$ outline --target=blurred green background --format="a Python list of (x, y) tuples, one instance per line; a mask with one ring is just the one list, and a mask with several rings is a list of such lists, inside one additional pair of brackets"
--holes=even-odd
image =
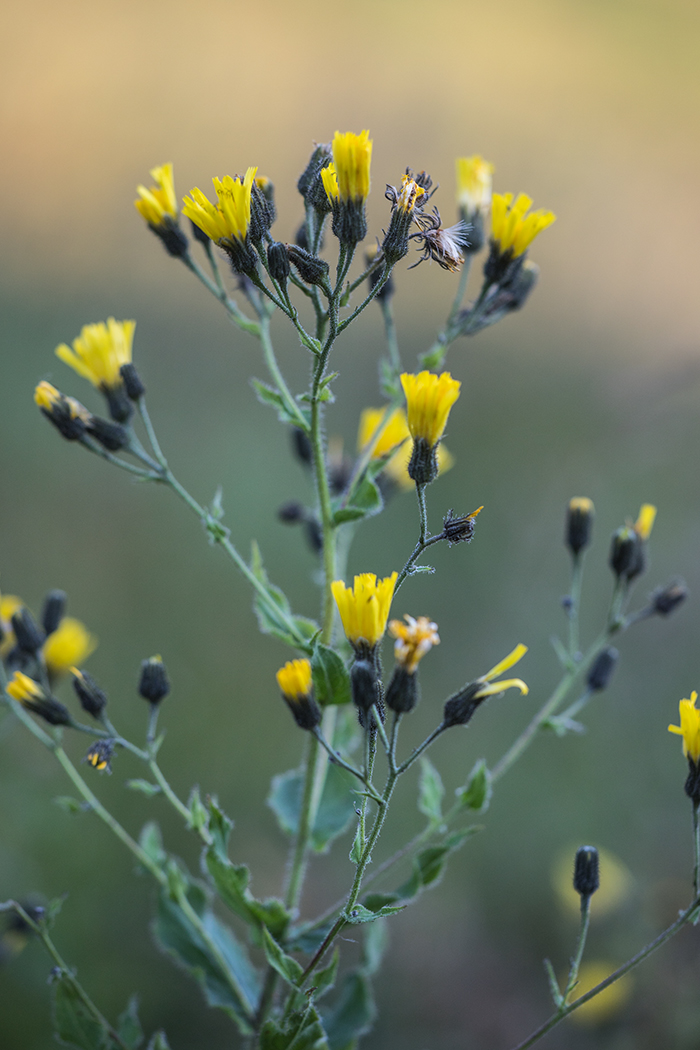
[[(496, 164), (495, 189), (527, 192), (559, 216), (530, 252), (543, 270), (540, 285), (524, 312), (452, 350), (447, 364), (464, 386), (446, 438), (457, 465), (430, 490), (431, 519), (485, 505), (472, 546), (434, 551), (437, 575), (407, 582), (393, 610), (436, 619), (443, 644), (424, 662), (422, 705), (405, 728), (404, 748), (433, 728), (445, 695), (523, 641), (531, 648), (519, 669), (532, 692), (492, 702), (467, 730), (446, 735), (432, 754), (451, 794), (480, 755), (495, 762), (558, 679), (549, 637), (565, 627), (559, 601), (569, 585), (562, 512), (571, 495), (590, 495), (598, 512), (584, 588), (583, 640), (598, 630), (612, 586), (606, 563), (609, 534), (647, 500), (659, 506), (648, 575), (639, 582), (637, 599), (678, 572), (698, 592), (700, 343), (697, 332), (697, 202), (700, 9), (692, 0), (438, 0), (353, 0), (348, 4), (158, 0), (11, 0), (0, 45), (1, 237), (0, 585), (37, 610), (47, 588), (67, 589), (71, 608), (101, 639), (88, 667), (109, 691), (114, 719), (128, 736), (142, 734), (146, 713), (134, 690), (141, 658), (160, 651), (175, 683), (164, 714), (163, 766), (181, 794), (194, 782), (217, 794), (236, 822), (231, 855), (252, 865), (256, 894), (279, 892), (286, 846), (264, 801), (270, 776), (297, 763), (301, 742), (275, 690), (274, 671), (289, 654), (256, 631), (248, 588), (170, 493), (140, 486), (59, 439), (31, 405), (34, 384), (46, 377), (98, 410), (98, 398), (53, 357), (54, 346), (108, 315), (138, 319), (135, 352), (159, 435), (177, 475), (205, 503), (221, 482), (232, 537), (244, 552), (256, 536), (273, 577), (303, 614), (315, 613), (314, 555), (275, 519), (278, 504), (308, 491), (306, 478), (290, 457), (288, 436), (254, 397), (247, 380), (265, 376), (256, 343), (235, 331), (182, 266), (167, 258), (132, 207), (135, 186), (153, 165), (173, 160), (179, 194), (255, 163), (277, 185), (278, 238), (291, 240), (302, 215), (295, 184), (313, 142), (368, 126), (375, 141), (369, 239), (387, 222), (384, 182), (397, 183), (406, 165), (432, 172), (444, 217), (452, 215), (454, 156), (480, 152)], [(584, 736), (542, 737), (499, 787), (481, 833), (455, 859), (441, 887), (391, 922), (391, 958), (376, 988), (381, 1015), (367, 1048), (508, 1050), (549, 1014), (543, 956), (564, 969), (577, 925), (558, 902), (549, 873), (562, 852), (588, 841), (612, 851), (632, 874), (631, 889), (618, 909), (593, 920), (590, 955), (616, 966), (673, 918), (690, 893), (690, 815), (679, 743), (665, 731), (681, 697), (698, 687), (697, 606), (692, 598), (675, 618), (644, 622), (620, 642), (621, 661), (611, 688), (591, 704)], [(113, 1018), (137, 989), (146, 1027), (165, 1026), (174, 1050), (228, 1047), (237, 1043), (225, 1018), (206, 1011), (196, 990), (149, 939), (152, 889), (96, 819), (68, 816), (51, 802), (69, 786), (52, 760), (24, 731), (6, 721), (0, 727), (0, 898), (69, 894), (54, 937), (106, 1014)], [(688, 930), (639, 971), (628, 1004), (598, 1028), (566, 1024), (542, 1045), (570, 1050), (695, 1050), (700, 1044), (698, 933)], [(32, 944), (0, 973), (0, 1041), (5, 1050), (51, 1047), (46, 956)], [(337, 346), (337, 402), (328, 413), (329, 429), (353, 449), (360, 408), (378, 402), (376, 366), (382, 347), (378, 312), (371, 308)], [(404, 362), (411, 368), (446, 313), (457, 279), (432, 265), (406, 273), (402, 263), (395, 306)], [(415, 540), (418, 515), (409, 493), (359, 531), (350, 570), (388, 573), (403, 563)], [(129, 755), (119, 755), (113, 778), (93, 782), (130, 830), (156, 816), (174, 849), (196, 867), (196, 851), (160, 801), (131, 796), (122, 783), (141, 772)], [(304, 903), (309, 912), (334, 900), (351, 878), (346, 839), (313, 866)], [(383, 857), (419, 828), (414, 779), (405, 778), (380, 852)], [(292, 388), (303, 389), (309, 360), (280, 321), (274, 331)], [(78, 760), (86, 742), (68, 742)]]

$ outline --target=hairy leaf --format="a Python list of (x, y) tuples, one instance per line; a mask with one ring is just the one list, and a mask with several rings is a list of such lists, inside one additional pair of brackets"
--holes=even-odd
[(290, 985), (296, 987), (303, 972), (303, 968), (295, 959), (288, 955), (284, 951), (274, 939), (267, 929), (263, 929), (263, 944), (267, 961)]
[(351, 692), (349, 675), (344, 662), (335, 650), (317, 641), (311, 661), (312, 676), (316, 700), (322, 705), (332, 704), (341, 705), (351, 702)]
[(54, 983), (53, 1019), (56, 1037), (62, 1044), (82, 1050), (107, 1050), (109, 1037), (108, 1029), (96, 1020), (84, 1004), (73, 984), (66, 975), (62, 974)]
[[(353, 781), (349, 774), (333, 764), (329, 764), (323, 791), (312, 830), (311, 845), (316, 852), (325, 852), (333, 840), (345, 831), (354, 816), (357, 794), (353, 789)], [(283, 831), (292, 836), (297, 833), (303, 790), (303, 770), (292, 770), (273, 777), (268, 803), (273, 810)]]
[(322, 1012), (323, 1024), (327, 1034), (329, 1050), (342, 1050), (353, 1043), (370, 1029), (376, 1015), (376, 1009), (369, 981), (365, 975), (358, 971), (348, 974), (343, 983), (339, 997), (336, 1003), (330, 1010)]
[(492, 793), (491, 774), (483, 759), (477, 762), (470, 773), (467, 783), (463, 788), (457, 790), (456, 794), (462, 807), (478, 812), (484, 812), (488, 807)]
[(442, 800), (444, 796), (444, 787), (438, 771), (426, 757), (421, 757), (421, 770), (419, 784), (419, 792), (418, 809), (432, 821), (439, 822), (442, 818)]

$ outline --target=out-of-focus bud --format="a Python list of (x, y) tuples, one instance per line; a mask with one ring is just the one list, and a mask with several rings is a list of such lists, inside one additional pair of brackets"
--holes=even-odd
[(598, 850), (591, 846), (583, 846), (576, 850), (573, 880), (573, 886), (575, 890), (582, 898), (582, 903), (590, 898), (598, 889), (600, 884), (599, 873), (599, 857)]
[(444, 537), (448, 542), (450, 546), (459, 542), (471, 542), (475, 530), (476, 516), (484, 509), (482, 505), (474, 511), (467, 515), (459, 516), (455, 516), (453, 511), (449, 510), (443, 521), (443, 529)]
[(284, 286), (288, 279), (290, 272), (290, 263), (286, 245), (280, 242), (274, 242), (268, 246), (267, 251), (268, 264), (272, 278)]
[(295, 501), (291, 501), (282, 505), (277, 512), (279, 520), (286, 524), (295, 524), (305, 519), (305, 510), (301, 504)]
[(286, 663), (276, 674), (278, 685), (285, 701), (299, 727), (306, 730), (312, 730), (318, 726), (322, 718), (321, 711), (314, 697), (310, 662), (306, 659), (299, 659)]
[(308, 544), (313, 552), (319, 554), (323, 549), (323, 535), (321, 527), (318, 521), (315, 517), (311, 516), (306, 519), (305, 523), (305, 533)]
[(202, 245), (206, 246), (210, 243), (211, 239), (204, 230), (201, 229), (195, 222), (190, 219), (190, 226), (193, 237)]
[(409, 672), (405, 666), (398, 664), (395, 667), (388, 685), (385, 698), (387, 706), (397, 714), (409, 713), (419, 703), (420, 693), (417, 674)]
[(126, 393), (130, 400), (137, 401), (145, 394), (145, 387), (133, 363), (129, 362), (121, 366), (120, 373)]
[(609, 561), (610, 567), (618, 578), (624, 578), (630, 580), (640, 572), (644, 562), (642, 543), (638, 534), (632, 526), (621, 526), (613, 535)]
[(53, 697), (46, 694), (40, 685), (27, 675), (20, 671), (15, 671), (13, 677), (6, 688), (7, 693), (29, 711), (39, 716), (52, 725), (70, 725), (72, 721), (68, 709)]
[(567, 508), (565, 542), (575, 558), (589, 545), (594, 517), (594, 506), (592, 501), (585, 497), (571, 498)]
[(125, 447), (129, 441), (128, 433), (121, 424), (109, 421), (99, 417), (92, 416), (86, 427), (87, 432), (93, 437), (108, 451), (115, 452)]
[(287, 245), (288, 260), (294, 265), (303, 281), (312, 285), (324, 284), (327, 279), (329, 271), (329, 264), (324, 260), (295, 245)]
[(45, 633), (36, 622), (28, 609), (23, 605), (19, 610), (12, 615), (11, 621), (17, 645), (23, 653), (34, 654), (39, 650), (45, 641)]
[(101, 773), (111, 774), (111, 760), (115, 751), (113, 740), (107, 739), (99, 740), (92, 744), (85, 757), (84, 761), (91, 765), (94, 769)]
[(78, 440), (84, 436), (87, 424), (91, 417), (91, 413), (80, 403), (71, 397), (67, 397), (46, 381), (42, 381), (36, 387), (34, 397), (35, 402), (40, 408), (42, 412), (53, 424), (66, 440)]
[(98, 685), (94, 678), (87, 672), (74, 667), (70, 669), (73, 676), (73, 686), (83, 709), (94, 718), (99, 719), (107, 703), (107, 695)]
[(612, 647), (607, 647), (600, 652), (590, 668), (587, 677), (587, 686), (590, 691), (602, 691), (608, 687), (619, 658), (619, 651)]
[(678, 579), (662, 587), (656, 589), (650, 597), (650, 602), (654, 613), (663, 616), (667, 616), (687, 599), (689, 592), (686, 584), (682, 579)]
[(309, 437), (304, 431), (295, 426), (291, 431), (292, 448), (294, 453), (300, 462), (308, 466), (312, 463), (313, 455), (313, 448)]
[(41, 621), (42, 625), (47, 636), (55, 631), (58, 627), (65, 613), (67, 597), (65, 592), (57, 589), (49, 592), (46, 596), (42, 612)]
[(159, 704), (170, 692), (170, 684), (165, 667), (160, 656), (156, 655), (143, 661), (138, 691), (141, 696), (152, 704)]
[(465, 246), (465, 252), (474, 253), (480, 251), (484, 244), (484, 219), (491, 204), (493, 165), (478, 155), (456, 159), (457, 193), (457, 202), (462, 220), (470, 226), (469, 244)]
[(274, 186), (267, 177), (261, 176), (254, 179), (251, 188), (250, 209), (251, 207), (249, 234), (254, 243), (259, 243), (265, 237), (276, 217), (276, 211), (274, 201)]
[(171, 256), (183, 258), (188, 255), (188, 240), (180, 227), (173, 177), (173, 164), (166, 164), (151, 170), (150, 174), (156, 184), (148, 188), (140, 184), (137, 188), (139, 198), (134, 202), (137, 209), (148, 224), (149, 228), (160, 238), (166, 250)]

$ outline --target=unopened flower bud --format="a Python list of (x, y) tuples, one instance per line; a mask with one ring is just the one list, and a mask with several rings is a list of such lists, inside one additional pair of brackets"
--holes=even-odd
[(590, 691), (603, 691), (609, 684), (619, 658), (619, 653), (614, 647), (607, 647), (600, 652), (589, 670), (587, 677), (587, 686)]
[(321, 527), (319, 523), (315, 517), (308, 517), (305, 522), (305, 533), (307, 541), (312, 551), (318, 554), (323, 550), (323, 535)]
[(301, 429), (295, 426), (291, 431), (292, 448), (294, 453), (299, 461), (308, 466), (312, 463), (313, 457), (313, 449), (309, 436)]
[(109, 421), (93, 415), (86, 427), (87, 432), (93, 437), (108, 451), (115, 452), (125, 447), (129, 441), (128, 433), (121, 424)]
[(37, 624), (27, 607), (23, 606), (10, 617), (15, 636), (17, 645), (24, 653), (32, 654), (38, 652), (45, 640), (45, 633)]
[(265, 177), (259, 177), (254, 180), (251, 187), (250, 210), (250, 224), (249, 228), (250, 236), (254, 243), (260, 242), (269, 230), (276, 217), (276, 211), (274, 203), (274, 191), (271, 181)]
[(688, 588), (684, 581), (679, 579), (655, 590), (650, 597), (651, 604), (655, 613), (662, 616), (667, 616), (688, 598)]
[(268, 246), (267, 251), (268, 264), (272, 278), (282, 285), (286, 283), (290, 273), (290, 263), (286, 245), (280, 242), (275, 242)]
[(352, 666), (350, 675), (353, 701), (360, 711), (369, 712), (374, 705), (380, 703), (381, 697), (380, 689), (376, 665), (373, 660), (365, 659), (356, 659)]
[(205, 246), (211, 241), (210, 237), (194, 222), (190, 219), (191, 232), (194, 238), (200, 243)]
[(283, 697), (299, 727), (306, 730), (311, 730), (318, 726), (322, 718), (321, 711), (314, 697), (310, 662), (306, 659), (298, 659), (287, 663), (276, 673), (277, 681)]
[(324, 283), (327, 279), (329, 271), (329, 265), (326, 261), (295, 245), (287, 245), (288, 258), (297, 270), (302, 280), (308, 284), (315, 285)]
[(67, 598), (66, 593), (61, 590), (52, 590), (47, 595), (44, 602), (41, 619), (42, 625), (47, 636), (53, 633), (58, 627), (65, 613)]
[(326, 193), (321, 176), (321, 171), (332, 162), (332, 150), (330, 144), (321, 144), (316, 146), (305, 170), (299, 178), (297, 188), (307, 203), (321, 213), (325, 214), (331, 211), (331, 206)]
[(575, 891), (584, 899), (588, 899), (599, 887), (599, 856), (597, 848), (590, 846), (582, 846), (576, 851), (573, 884)]
[(305, 519), (305, 512), (303, 506), (299, 503), (295, 501), (291, 501), (282, 505), (278, 510), (277, 514), (280, 521), (286, 524), (295, 524)]
[(23, 672), (16, 670), (11, 680), (6, 688), (6, 692), (26, 709), (42, 718), (51, 725), (70, 725), (72, 720), (68, 709), (51, 695), (47, 695), (39, 684)]
[(385, 697), (386, 705), (397, 714), (409, 713), (417, 704), (420, 698), (417, 673), (410, 673), (406, 666), (397, 663), (387, 688)]
[(155, 656), (143, 661), (141, 675), (138, 690), (140, 695), (152, 704), (157, 704), (170, 693), (170, 684), (165, 667), (160, 656)]
[(586, 548), (590, 542), (594, 513), (594, 505), (590, 499), (585, 497), (578, 497), (570, 500), (567, 509), (565, 542), (574, 556), (578, 556), (582, 550)]
[(644, 557), (642, 540), (632, 526), (622, 526), (613, 535), (609, 561), (610, 567), (618, 578), (623, 578), (629, 581), (641, 572), (644, 566)]
[(73, 686), (83, 709), (94, 718), (98, 719), (107, 704), (107, 696), (94, 679), (88, 672), (79, 670), (73, 666), (71, 670), (73, 677)]
[(145, 393), (145, 387), (133, 363), (129, 362), (121, 366), (120, 373), (127, 396), (133, 401), (138, 401)]
[(99, 772), (108, 774), (112, 773), (111, 762), (115, 750), (113, 741), (109, 739), (105, 739), (97, 741), (91, 746), (86, 755), (84, 760)]

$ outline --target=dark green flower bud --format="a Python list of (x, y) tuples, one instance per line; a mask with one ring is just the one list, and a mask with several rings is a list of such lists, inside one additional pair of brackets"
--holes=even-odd
[(407, 469), (410, 477), (418, 485), (424, 485), (432, 482), (437, 478), (439, 471), (437, 459), (437, 444), (431, 446), (425, 438), (419, 438), (414, 441), (412, 455)]
[(23, 606), (10, 617), (18, 648), (24, 653), (33, 654), (39, 650), (45, 641), (45, 632), (39, 627), (28, 609)]
[(685, 793), (692, 800), (694, 807), (700, 807), (700, 763), (696, 763), (690, 755), (687, 755), (688, 760), (689, 772), (684, 787)]
[(587, 686), (590, 691), (602, 691), (608, 686), (618, 661), (619, 657), (619, 653), (614, 647), (607, 647), (600, 652), (589, 670), (587, 677)]
[(95, 741), (86, 754), (84, 760), (99, 772), (109, 774), (112, 772), (111, 765), (111, 760), (115, 751), (114, 742), (109, 739)]
[(323, 549), (323, 535), (321, 527), (316, 518), (312, 516), (306, 519), (305, 524), (305, 533), (308, 544), (313, 552), (319, 554)]
[(307, 203), (321, 213), (326, 214), (332, 210), (321, 177), (321, 170), (329, 165), (332, 161), (332, 150), (330, 144), (320, 144), (315, 147), (308, 164), (298, 181), (297, 188)]
[(272, 187), (272, 184), (267, 178), (254, 179), (251, 189), (251, 213), (249, 230), (251, 239), (255, 243), (262, 241), (274, 221), (276, 214), (274, 203), (274, 190), (269, 197), (264, 191), (260, 184), (265, 183)]
[(642, 541), (633, 527), (629, 526), (622, 526), (613, 535), (609, 561), (610, 566), (617, 577), (631, 580), (643, 570), (645, 561)]
[(188, 239), (180, 227), (177, 221), (167, 217), (162, 222), (157, 225), (149, 223), (149, 227), (160, 239), (167, 253), (173, 257), (180, 258), (187, 256), (189, 249)]
[(275, 242), (268, 246), (267, 253), (268, 263), (272, 278), (282, 285), (286, 284), (290, 273), (290, 263), (286, 245), (280, 242)]
[(191, 220), (190, 221), (192, 236), (200, 243), (205, 246), (210, 242), (210, 238), (200, 227)]
[(119, 423), (126, 423), (130, 418), (133, 411), (133, 407), (127, 396), (124, 384), (121, 382), (114, 386), (102, 386), (101, 389), (106, 399), (110, 415), (113, 420)]
[(107, 704), (107, 695), (98, 685), (94, 678), (87, 672), (72, 668), (71, 672), (73, 676), (73, 686), (83, 709), (94, 718), (99, 719), (102, 712)]
[(351, 682), (353, 702), (361, 711), (369, 712), (374, 705), (381, 703), (381, 694), (376, 665), (373, 660), (365, 659), (355, 659), (351, 669)]
[(313, 449), (310, 439), (306, 433), (299, 428), (294, 427), (291, 432), (292, 447), (295, 454), (299, 461), (306, 465), (311, 465), (313, 458)]
[(282, 505), (277, 512), (279, 520), (286, 524), (295, 524), (305, 519), (305, 511), (303, 506), (299, 503), (295, 501), (291, 501)]
[(156, 704), (166, 697), (170, 691), (170, 685), (166, 670), (160, 656), (154, 656), (142, 662), (142, 670), (138, 690), (140, 695), (152, 704)]
[(145, 387), (133, 363), (129, 362), (121, 366), (120, 373), (128, 397), (133, 401), (138, 401), (145, 393)]
[(591, 500), (585, 497), (578, 497), (570, 500), (567, 509), (565, 540), (566, 544), (574, 556), (578, 556), (582, 550), (586, 548), (590, 542), (594, 513), (594, 506)]
[(655, 613), (662, 616), (667, 616), (688, 598), (688, 588), (684, 581), (679, 579), (655, 590), (650, 597), (651, 604)]
[(61, 590), (52, 590), (47, 595), (44, 602), (41, 619), (42, 625), (47, 636), (55, 631), (58, 627), (61, 620), (65, 614), (67, 599), (66, 593)]
[(129, 440), (126, 429), (120, 424), (105, 420), (100, 417), (92, 416), (86, 427), (87, 432), (93, 437), (108, 451), (115, 452), (125, 447)]
[(410, 712), (419, 703), (420, 695), (417, 677), (417, 672), (410, 673), (404, 665), (396, 664), (386, 692), (385, 700), (387, 706), (397, 714), (402, 714)]
[(443, 723), (446, 728), (458, 725), (466, 725), (471, 719), (474, 713), (484, 698), (479, 698), (477, 695), (483, 686), (484, 682), (475, 682), (469, 684), (449, 698), (445, 704), (443, 714)]
[(591, 846), (582, 846), (576, 851), (573, 884), (575, 891), (584, 899), (588, 899), (599, 887), (599, 857), (598, 850)]
[(287, 245), (288, 260), (294, 265), (303, 281), (312, 285), (322, 284), (327, 280), (329, 271), (329, 264), (324, 260), (295, 245)]

